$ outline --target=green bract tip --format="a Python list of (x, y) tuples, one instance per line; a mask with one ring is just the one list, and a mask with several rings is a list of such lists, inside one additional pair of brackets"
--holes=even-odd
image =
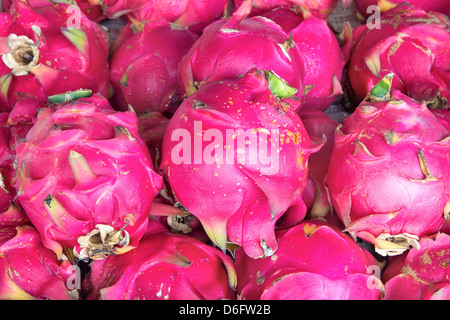
[(92, 95), (92, 91), (91, 90), (83, 89), (79, 89), (81, 90), (72, 91), (60, 94), (53, 95), (48, 97), (49, 100), (53, 103), (59, 104), (67, 102), (71, 102), (80, 98), (89, 97), (93, 96)]
[(369, 93), (368, 97), (370, 101), (385, 101), (390, 100), (390, 94), (394, 73), (390, 73), (386, 75), (373, 87)]

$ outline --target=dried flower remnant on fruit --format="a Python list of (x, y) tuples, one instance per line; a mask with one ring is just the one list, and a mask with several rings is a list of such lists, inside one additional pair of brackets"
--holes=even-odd
[(11, 50), (7, 53), (2, 55), (2, 59), (6, 66), (12, 69), (11, 73), (15, 76), (21, 76), (26, 75), (30, 73), (32, 68), (38, 66), (39, 54), (39, 50), (37, 45), (30, 39), (26, 36), (22, 35), (18, 36), (15, 34), (10, 34), (8, 37), (8, 44)]
[(85, 236), (78, 237), (78, 242), (82, 248), (80, 253), (75, 252), (79, 259), (84, 260), (89, 258), (95, 260), (103, 259), (110, 255), (115, 253), (115, 249), (118, 247), (122, 248), (127, 246), (130, 240), (128, 232), (124, 230), (125, 226), (119, 230), (115, 230), (113, 227), (106, 225), (98, 224), (95, 229)]

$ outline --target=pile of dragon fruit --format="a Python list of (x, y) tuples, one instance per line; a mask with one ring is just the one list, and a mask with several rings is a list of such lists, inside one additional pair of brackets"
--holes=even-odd
[[(450, 300), (450, 0), (427, 0), (403, 2), (396, 0), (207, 0), (4, 0), (0, 20), (0, 299), (179, 300), (397, 300)], [(339, 31), (327, 20), (337, 7), (355, 9), (360, 26), (344, 22)], [(123, 26), (115, 35), (104, 24), (116, 21)], [(337, 104), (343, 106), (338, 117), (328, 111)]]

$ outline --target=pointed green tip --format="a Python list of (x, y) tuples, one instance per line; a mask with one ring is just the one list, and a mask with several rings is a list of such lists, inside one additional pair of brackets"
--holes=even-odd
[(227, 223), (226, 219), (225, 221), (215, 221), (215, 223), (211, 223), (210, 221), (202, 221), (202, 225), (206, 233), (212, 242), (218, 247), (222, 250), (225, 251), (227, 246), (227, 240), (228, 240), (226, 227)]
[(81, 90), (71, 91), (65, 93), (53, 95), (48, 97), (48, 100), (52, 102), (53, 103), (59, 104), (64, 103), (71, 102), (80, 98), (89, 97), (93, 96), (92, 95), (92, 91), (87, 89), (79, 89)]
[(64, 35), (78, 50), (85, 55), (86, 53), (87, 36), (86, 35), (81, 29), (70, 27), (66, 27), (68, 28), (61, 28), (61, 30)]
[(377, 101), (385, 101), (390, 100), (390, 94), (394, 73), (390, 73), (386, 75), (373, 87), (369, 93), (369, 100), (374, 102)]
[(270, 91), (272, 92), (272, 94), (278, 98), (288, 98), (297, 93), (298, 89), (291, 87), (287, 82), (277, 75), (272, 71), (264, 70), (264, 75), (268, 82)]

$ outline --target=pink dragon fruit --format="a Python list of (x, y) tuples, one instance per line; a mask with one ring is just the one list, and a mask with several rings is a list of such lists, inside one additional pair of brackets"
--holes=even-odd
[(109, 257), (100, 261), (94, 261), (91, 265), (91, 273), (90, 277), (92, 289), (88, 299), (119, 300), (134, 300), (138, 299), (159, 300), (201, 300), (235, 299), (236, 274), (231, 258), (215, 248), (188, 236), (171, 234), (160, 223), (151, 220), (149, 228), (136, 249), (122, 255)]
[(68, 4), (59, 3), (49, 7), (32, 8), (26, 0), (12, 0), (13, 5), (9, 13), (0, 13), (0, 53), (2, 57), (0, 64), (0, 100), (11, 105), (15, 104), (16, 92), (25, 92), (34, 95), (45, 103), (48, 96), (82, 88), (91, 90), (109, 96), (111, 92), (111, 86), (109, 82), (108, 45), (105, 32), (99, 25), (91, 21), (81, 13), (73, 17)]
[[(247, 254), (254, 258), (271, 255), (277, 248), (274, 232), (275, 223), (291, 205), (302, 201), (301, 194), (306, 184), (308, 160), (310, 154), (318, 151), (323, 144), (312, 144), (300, 119), (293, 109), (282, 99), (275, 97), (271, 90), (279, 96), (289, 97), (295, 91), (274, 74), (253, 68), (244, 77), (205, 84), (194, 93), (184, 100), (170, 121), (164, 136), (161, 167), (177, 200), (190, 212), (199, 219), (208, 235), (215, 244), (225, 250), (228, 240), (243, 247)], [(206, 146), (202, 141), (209, 142)]]
[(450, 274), (449, 270), (450, 256), (450, 235), (440, 233), (421, 238), (419, 242), (420, 249), (413, 248), (406, 254), (399, 256), (393, 264), (388, 266), (383, 273), (383, 280), (385, 283), (385, 300), (450, 300)]
[(394, 89), (389, 99), (390, 73), (371, 92), (370, 96), (375, 95), (379, 102), (366, 101), (360, 104), (337, 131), (325, 183), (328, 189), (333, 207), (351, 234), (374, 244), (377, 252), (383, 255), (392, 255), (401, 254), (411, 246), (419, 248), (419, 238), (437, 232), (444, 222), (449, 213), (450, 185), (450, 137), (449, 132), (426, 106)]
[(160, 153), (162, 149), (162, 144), (164, 135), (170, 119), (159, 112), (147, 112), (138, 116), (138, 125), (139, 131), (143, 139), (146, 143), (152, 156), (153, 162), (156, 168), (160, 161)]
[(384, 76), (389, 73), (394, 73), (393, 89), (397, 89), (419, 101), (425, 101), (430, 107), (441, 108), (446, 105), (450, 98), (450, 75), (448, 71), (450, 67), (450, 38), (448, 17), (435, 12), (426, 12), (408, 4), (404, 3), (385, 12), (380, 19), (380, 27), (370, 28), (366, 25), (360, 26), (354, 30), (355, 41), (349, 64), (349, 82), (359, 102), (364, 99), (372, 87)]
[(309, 196), (309, 197), (314, 199), (308, 209), (309, 217), (324, 217), (331, 209), (331, 205), (329, 200), (327, 191), (324, 185), (324, 179), (327, 172), (330, 159), (334, 143), (334, 137), (336, 129), (340, 124), (336, 121), (332, 120), (326, 113), (318, 110), (300, 110), (299, 115), (310, 137), (316, 140), (321, 139), (324, 134), (326, 137), (326, 142), (324, 145), (318, 152), (311, 155), (309, 163), (308, 180), (312, 180), (312, 184), (310, 188), (306, 188), (303, 194), (304, 199)]
[(35, 124), (26, 135), (24, 142), (17, 144), (17, 152), (18, 174), (15, 186), (18, 191), (17, 197), (33, 224), (40, 233), (45, 246), (55, 251), (59, 259), (64, 248), (73, 248), (80, 259), (100, 259), (112, 253), (119, 254), (134, 248), (145, 231), (153, 199), (162, 187), (162, 178), (153, 171), (153, 164), (148, 150), (138, 131), (137, 116), (131, 112), (115, 112), (104, 97), (96, 94), (89, 98), (82, 98), (75, 101), (52, 106), (40, 110)]
[[(72, 284), (71, 278), (76, 276), (75, 269), (68, 260), (59, 261), (54, 252), (43, 245), (39, 233), (31, 226), (29, 225), (17, 226), (15, 234), (7, 241), (0, 243), (0, 300), (29, 300), (33, 299), (58, 300), (67, 300), (79, 298), (76, 286), (72, 288)], [(0, 233), (3, 234), (3, 221), (0, 221)]]
[(9, 112), (2, 112), (0, 115), (0, 212), (7, 210), (10, 205), (10, 202), (14, 199), (16, 194), (15, 190), (11, 184), (11, 182), (15, 174), (15, 166), (14, 168), (15, 157), (14, 153), (10, 145), (10, 133), (8, 125)]
[(323, 111), (310, 109), (305, 110), (301, 109), (298, 113), (309, 136), (314, 141), (326, 141), (323, 147), (317, 152), (310, 155), (308, 163), (308, 179), (302, 195), (302, 201), (290, 207), (277, 223), (277, 227), (286, 227), (295, 224), (306, 216), (309, 218), (322, 218), (328, 221), (338, 222), (339, 218), (332, 212), (331, 204), (328, 198), (328, 193), (324, 184), (324, 178), (328, 170), (329, 161), (334, 142), (334, 135), (339, 123), (333, 120)]
[[(78, 14), (78, 10), (84, 13), (88, 19), (99, 22), (107, 17), (103, 12), (103, 8), (99, 5), (91, 4), (89, 0), (59, 0), (55, 1), (51, 0), (27, 0), (33, 8), (46, 7), (52, 6), (56, 3), (65, 3), (71, 6), (71, 12), (73, 15)], [(3, 0), (4, 11), (9, 12), (12, 5), (12, 0)]]
[(275, 22), (288, 34), (304, 20), (303, 14), (308, 14), (308, 12), (305, 12), (294, 7), (278, 7), (271, 10), (263, 12), (259, 15), (270, 19)]
[(8, 208), (4, 211), (0, 212), (0, 246), (11, 239), (18, 233), (16, 228), (24, 225), (32, 225), (29, 219), (21, 207), (15, 203), (11, 202)]
[(235, 78), (246, 73), (254, 67), (264, 70), (270, 70), (286, 81), (290, 86), (298, 90), (293, 98), (297, 98), (299, 106), (303, 97), (303, 64), (299, 50), (294, 44), (291, 37), (283, 31), (279, 25), (270, 20), (260, 17), (247, 18), (251, 8), (251, 0), (246, 0), (233, 14), (232, 18), (215, 21), (203, 30), (203, 33), (180, 62), (180, 77), (182, 94), (190, 95), (204, 84), (230, 78)]
[(374, 273), (379, 270), (377, 262), (371, 254), (357, 245), (351, 237), (337, 229), (323, 222), (316, 220), (306, 220), (290, 228), (278, 229), (276, 234), (279, 245), (277, 253), (271, 257), (260, 259), (253, 259), (247, 256), (241, 247), (236, 250), (234, 263), (238, 280), (236, 292), (240, 300), (303, 300), (307, 299), (318, 300), (343, 300), (362, 299), (367, 300), (380, 299), (383, 285)]
[(433, 109), (430, 111), (432, 111), (446, 129), (450, 132), (450, 109)]
[[(378, 6), (380, 12), (384, 12), (388, 10), (393, 8), (399, 4), (405, 2), (405, 0), (354, 0), (355, 6), (359, 13), (363, 16), (367, 18), (374, 14), (374, 10), (369, 6)], [(450, 0), (408, 0), (407, 2), (425, 11), (436, 11), (447, 15), (448, 17), (450, 14)]]
[[(432, 111), (445, 128), (446, 128), (449, 133), (450, 131), (450, 111), (448, 108), (447, 110), (441, 109), (434, 109), (430, 110)], [(439, 231), (450, 235), (450, 201), (446, 204), (449, 206), (445, 208), (444, 213), (446, 219), (444, 224)]]
[(125, 111), (130, 104), (137, 114), (149, 111), (157, 111), (162, 112), (176, 108), (181, 102), (178, 78), (178, 63), (194, 43), (197, 36), (186, 29), (179, 28), (164, 20), (146, 23), (143, 29), (121, 43), (115, 50), (111, 59), (111, 81), (115, 91), (112, 101), (115, 108)]
[(109, 18), (114, 19), (124, 15), (129, 18), (144, 22), (160, 20), (167, 20), (183, 27), (188, 27), (194, 31), (200, 33), (203, 27), (227, 14), (228, 8), (228, 0), (222, 0), (199, 1), (191, 0), (178, 0), (176, 1), (166, 0), (88, 0), (91, 5), (100, 5), (104, 8), (104, 12)]
[(305, 94), (304, 101), (302, 105), (302, 109), (317, 109), (323, 111), (328, 108), (335, 99), (343, 93), (341, 83), (344, 67), (349, 58), (352, 43), (351, 28), (349, 24), (344, 24), (344, 30), (343, 37), (345, 40), (342, 49), (332, 29), (328, 26), (327, 21), (313, 16), (308, 12), (296, 13), (289, 8), (279, 8), (261, 15), (274, 21), (281, 26), (286, 33), (291, 33), (293, 40), (303, 56), (305, 74), (304, 78)]
[(38, 100), (34, 95), (26, 93), (16, 93), (16, 101), (8, 117), (7, 122), (9, 134), (9, 144), (15, 153), (16, 148), (16, 144), (24, 140), (26, 135), (33, 125), (37, 113), (40, 108), (43, 108), (47, 105), (42, 102)]
[[(253, 6), (252, 15), (259, 15), (267, 11), (282, 7), (286, 8), (289, 7), (298, 7), (298, 10), (308, 11), (318, 18), (325, 19), (329, 16), (336, 6), (339, 0), (252, 0)], [(234, 5), (237, 7), (241, 5), (245, 0), (233, 0)], [(342, 2), (346, 3), (349, 1), (344, 1)]]

